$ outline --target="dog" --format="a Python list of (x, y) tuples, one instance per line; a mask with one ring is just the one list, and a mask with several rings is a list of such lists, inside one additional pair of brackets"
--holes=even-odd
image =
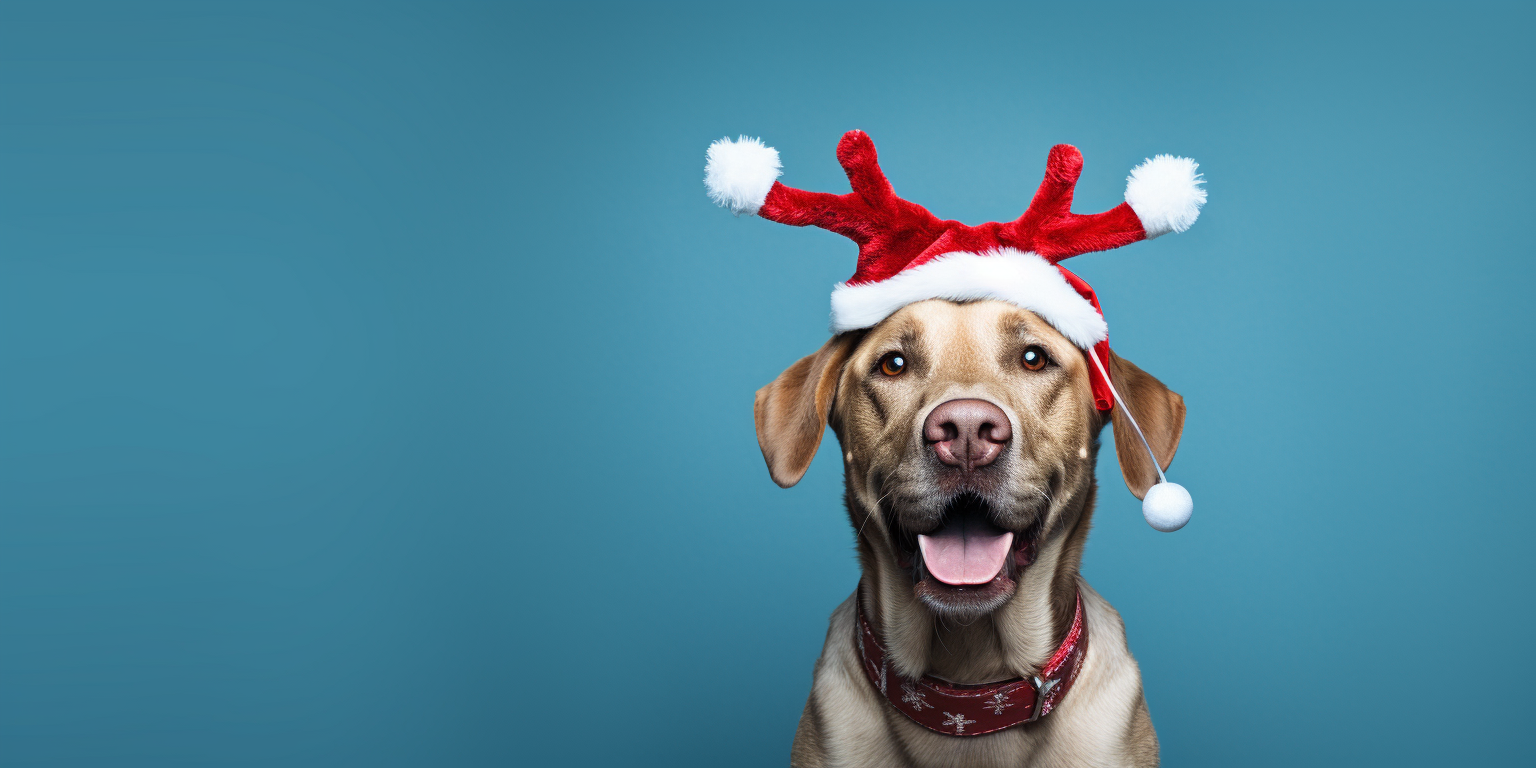
[[(840, 333), (757, 392), (754, 407), (757, 436), (771, 477), (780, 487), (794, 486), (808, 469), (828, 424), (842, 446), (846, 505), (863, 574), (856, 590), (834, 611), (791, 751), (791, 766), (1156, 766), (1158, 743), (1120, 615), (1079, 575), (1096, 496), (1095, 466), (1103, 428), (1113, 420), (1116, 452), (1128, 488), (1140, 499), (1158, 479), (1158, 471), (1121, 411), (1129, 406), (1159, 464), (1166, 469), (1179, 443), (1185, 412), (1184, 399), (1132, 363), (1111, 353), (1108, 367), (1121, 399), (1109, 413), (1095, 408), (1086, 355), (1039, 315), (1004, 301), (928, 299), (905, 306), (871, 328)], [(976, 736), (982, 715), (943, 711), (923, 698), (923, 691), (954, 690), (967, 695), (983, 685), (1012, 680), (984, 703), (1000, 712), (1034, 701), (1033, 719)], [(944, 728), (925, 726), (897, 708), (896, 690), (905, 690), (920, 716), (948, 716)], [(1070, 676), (1042, 682), (1042, 670), (1074, 642)]]

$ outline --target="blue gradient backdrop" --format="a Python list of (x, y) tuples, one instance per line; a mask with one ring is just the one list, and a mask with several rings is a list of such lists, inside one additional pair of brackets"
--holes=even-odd
[(855, 249), (841, 237), (733, 217), (707, 203), (700, 180), (705, 146), (720, 135), (761, 134), (782, 151), (789, 183), (819, 191), (845, 188), (832, 149), (845, 129), (869, 130), (900, 193), (969, 223), (1014, 217), (1028, 201), (1053, 142), (1075, 142), (1087, 157), (1077, 208), (1102, 211), (1119, 201), (1127, 169), (1154, 152), (1193, 155), (1209, 178), (1210, 203), (1193, 231), (1072, 262), (1103, 297), (1117, 349), (1185, 394), (1190, 414), (1174, 476), (1196, 495), (1195, 521), (1175, 536), (1149, 530), (1109, 456), (1085, 574), (1124, 615), (1169, 766), (1529, 765), (1536, 761), (1531, 483), (1533, 54), (1531, 5), (833, 5), (586, 6), (21, 4), (0, 7), (0, 764), (7, 766), (782, 766), (832, 610), (857, 580), (835, 452), (825, 450), (800, 487), (779, 491), (762, 468), (749, 417), (752, 392), (824, 340), (828, 287), (850, 274)]

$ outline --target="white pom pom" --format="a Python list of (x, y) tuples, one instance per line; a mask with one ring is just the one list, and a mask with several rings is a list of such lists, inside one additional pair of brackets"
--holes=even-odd
[(1200, 185), (1204, 183), (1197, 172), (1198, 164), (1192, 159), (1167, 155), (1159, 155), (1134, 168), (1128, 178), (1125, 198), (1140, 220), (1149, 240), (1170, 232), (1184, 232), (1195, 222), (1208, 194)]
[(755, 214), (764, 202), (782, 168), (777, 150), (762, 143), (759, 139), (743, 136), (735, 142), (726, 137), (716, 141), (708, 148), (705, 183), (710, 197), (717, 204), (728, 208), (735, 214)]
[(1191, 517), (1193, 506), (1192, 498), (1186, 489), (1177, 483), (1162, 482), (1151, 487), (1145, 495), (1142, 503), (1144, 517), (1150, 526), (1161, 532), (1174, 532), (1185, 526)]

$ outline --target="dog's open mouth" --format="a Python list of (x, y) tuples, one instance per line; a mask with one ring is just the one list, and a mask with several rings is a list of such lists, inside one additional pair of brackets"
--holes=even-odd
[(945, 523), (933, 534), (921, 534), (917, 536), (919, 550), (929, 574), (945, 584), (959, 586), (986, 584), (1003, 572), (1012, 549), (1014, 534), (997, 527), (986, 516), (977, 514), (946, 515)]
[(999, 527), (993, 520), (991, 510), (986, 501), (972, 494), (963, 494), (947, 505), (940, 526), (927, 533), (905, 538), (901, 559), (912, 566), (916, 593), (931, 608), (947, 614), (981, 614), (1001, 606), (1013, 594), (1018, 576), (1034, 559), (1037, 525), (1019, 534)]

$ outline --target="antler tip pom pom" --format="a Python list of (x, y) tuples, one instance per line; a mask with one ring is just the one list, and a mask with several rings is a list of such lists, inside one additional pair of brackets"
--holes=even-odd
[(1184, 232), (1195, 222), (1207, 197), (1197, 163), (1193, 159), (1168, 155), (1158, 155), (1134, 168), (1127, 180), (1125, 199), (1142, 223), (1148, 240), (1171, 232)]
[(778, 150), (765, 145), (760, 139), (743, 136), (734, 141), (726, 137), (713, 142), (708, 149), (704, 180), (709, 196), (716, 204), (729, 209), (736, 215), (754, 215), (760, 209), (782, 170)]

